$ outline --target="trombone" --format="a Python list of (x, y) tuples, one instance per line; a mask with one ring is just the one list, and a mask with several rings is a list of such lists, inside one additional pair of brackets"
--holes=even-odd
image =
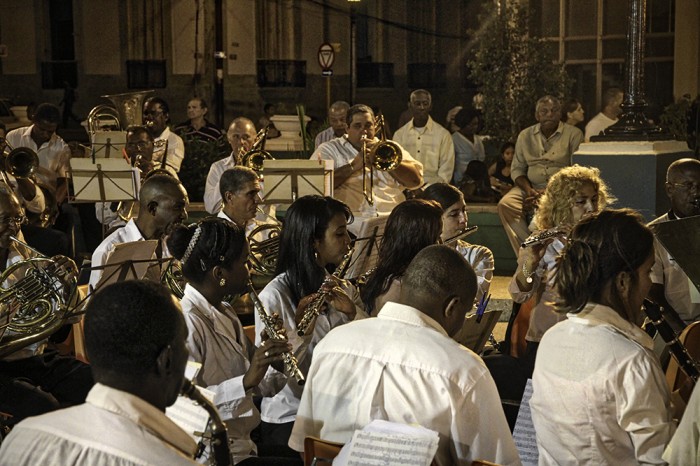
[[(373, 186), (374, 188), (374, 170), (389, 171), (398, 167), (402, 161), (402, 149), (396, 142), (386, 139), (384, 132), (384, 119), (383, 115), (379, 115), (375, 120), (374, 124), (377, 129), (375, 133), (380, 135), (379, 141), (372, 147), (369, 153), (367, 153), (367, 146), (369, 138), (363, 135), (362, 140), (363, 164), (362, 169), (363, 195), (365, 199), (370, 206), (374, 206)], [(367, 182), (367, 168), (369, 169), (369, 186)], [(371, 166), (367, 167), (367, 161), (368, 157), (371, 161)]]

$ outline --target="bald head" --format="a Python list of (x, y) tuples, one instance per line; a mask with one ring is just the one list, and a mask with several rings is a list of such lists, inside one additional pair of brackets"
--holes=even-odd
[(243, 117), (238, 117), (230, 123), (227, 133), (227, 139), (231, 147), (234, 154), (238, 154), (241, 149), (249, 150), (255, 140), (256, 134), (256, 129), (254, 124), (250, 119)]
[(160, 198), (165, 197), (176, 197), (181, 196), (184, 189), (178, 178), (164, 174), (160, 174), (152, 176), (145, 181), (142, 186), (139, 194), (139, 198), (141, 206), (144, 206), (151, 202), (156, 201)]
[(417, 254), (407, 269), (402, 279), (400, 302), (418, 309), (441, 324), (449, 335), (453, 335), (460, 329), (467, 311), (472, 307), (477, 289), (476, 275), (471, 267), (460, 254), (450, 247), (442, 245), (434, 245), (426, 248)]

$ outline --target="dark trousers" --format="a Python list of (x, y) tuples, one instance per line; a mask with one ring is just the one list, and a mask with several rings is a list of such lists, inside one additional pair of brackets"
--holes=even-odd
[(94, 382), (89, 365), (70, 357), (60, 355), (55, 351), (48, 351), (41, 355), (10, 361), (0, 360), (0, 411), (13, 415), (8, 423), (12, 425), (27, 417), (42, 414), (57, 409), (83, 403)]

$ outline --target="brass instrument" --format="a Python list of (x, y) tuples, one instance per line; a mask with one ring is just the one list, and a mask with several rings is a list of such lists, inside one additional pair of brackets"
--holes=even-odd
[[(374, 182), (374, 169), (382, 171), (389, 171), (398, 167), (402, 161), (402, 149), (396, 142), (386, 139), (384, 132), (384, 118), (382, 114), (375, 119), (376, 133), (380, 135), (379, 141), (373, 146), (367, 155), (367, 149), (368, 137), (362, 136), (363, 165), (362, 169), (363, 173), (363, 195), (370, 206), (374, 204), (373, 190)], [(367, 183), (367, 160), (368, 156), (372, 161), (372, 165), (369, 171), (369, 187)]]
[[(280, 222), (275, 218), (267, 214), (259, 207), (256, 209), (272, 220), (272, 223), (261, 224), (255, 227), (247, 236), (249, 247), (249, 263), (253, 271), (261, 275), (271, 275), (275, 273), (279, 250), (279, 245), (282, 226)], [(260, 235), (268, 237), (262, 240), (258, 240), (254, 237)]]
[(263, 169), (263, 164), (265, 160), (275, 160), (270, 153), (264, 150), (266, 140), (269, 129), (268, 125), (257, 133), (256, 138), (250, 149), (242, 154), (239, 154), (240, 165), (250, 168), (258, 172)]
[[(69, 318), (78, 314), (75, 309), (69, 309), (68, 305), (73, 301), (77, 289), (75, 276), (64, 282), (55, 276), (56, 262), (40, 253), (12, 235), (10, 240), (36, 256), (10, 265), (0, 276), (0, 323), (0, 359), (28, 345), (43, 340), (58, 330)], [(6, 287), (2, 286), (12, 278), (17, 281)]]
[(227, 466), (231, 465), (231, 459), (226, 426), (222, 420), (215, 406), (205, 397), (198, 390), (188, 379), (184, 379), (180, 394), (193, 401), (206, 410), (209, 415), (210, 419), (207, 430), (209, 431), (207, 436), (210, 438), (210, 445), (213, 451), (213, 458), (210, 458), (215, 466)]
[[(11, 149), (4, 157), (3, 170), (17, 179), (26, 179), (32, 177), (39, 165), (39, 160), (36, 152), (29, 148), (23, 147), (13, 148), (7, 143), (8, 148)], [(5, 182), (9, 184), (8, 180), (6, 178)], [(3, 173), (3, 179), (5, 177)]]
[[(275, 324), (275, 319), (267, 313), (258, 295), (254, 290), (251, 280), (248, 284), (250, 291), (250, 296), (255, 309), (259, 316), (267, 334), (271, 339), (278, 340), (287, 340), (286, 335), (278, 333)], [(283, 360), (285, 368), (285, 372), (289, 377), (293, 377), (299, 385), (305, 385), (305, 377), (299, 369), (297, 361), (294, 355), (290, 352), (283, 353)]]
[(478, 226), (474, 225), (475, 226), (471, 226), (464, 228), (466, 229), (461, 230), (451, 237), (442, 242), (444, 245), (450, 245), (474, 233), (478, 230)]
[(91, 110), (87, 119), (87, 126), (89, 134), (93, 135), (106, 127), (110, 127), (117, 131), (124, 131), (129, 125), (138, 125), (142, 123), (143, 105), (144, 100), (147, 95), (153, 92), (152, 90), (133, 92), (100, 96), (110, 100), (113, 104), (112, 106), (105, 104), (98, 105)]
[(322, 284), (318, 291), (318, 295), (305, 309), (301, 320), (297, 326), (297, 334), (304, 337), (315, 318), (320, 314), (321, 307), (330, 293), (323, 290), (324, 286), (329, 283), (335, 281), (332, 279), (343, 279), (343, 278), (349, 267), (352, 256), (354, 252), (354, 248), (350, 248), (343, 257), (341, 262), (331, 277), (327, 278)]
[(569, 230), (568, 228), (554, 227), (536, 235), (531, 236), (521, 243), (521, 247), (525, 248), (540, 244), (549, 240), (553, 238), (559, 237), (563, 240), (566, 241)]

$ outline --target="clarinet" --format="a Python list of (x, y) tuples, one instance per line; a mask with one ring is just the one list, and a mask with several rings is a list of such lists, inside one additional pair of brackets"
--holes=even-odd
[[(318, 291), (318, 295), (306, 308), (301, 320), (297, 326), (297, 334), (300, 336), (304, 336), (313, 321), (320, 313), (321, 306), (325, 301), (329, 294), (329, 292), (323, 290), (324, 285), (332, 281), (332, 278), (327, 278), (322, 284)], [(332, 276), (336, 279), (342, 279), (347, 271), (349, 266), (350, 260), (354, 252), (354, 248), (350, 248), (346, 253)]]
[(678, 339), (675, 333), (664, 316), (663, 308), (657, 304), (645, 298), (643, 308), (646, 314), (652, 322), (667, 345), (671, 354), (676, 360), (683, 371), (696, 383), (700, 375), (700, 369), (696, 361), (694, 360), (685, 347)]
[(550, 229), (546, 230), (539, 234), (531, 236), (521, 243), (521, 247), (525, 248), (533, 246), (544, 242), (552, 238), (560, 237), (566, 242), (567, 236), (567, 230), (557, 227)]
[[(275, 326), (275, 319), (267, 313), (258, 295), (255, 291), (251, 282), (249, 280), (250, 295), (253, 305), (261, 320), (267, 334), (271, 339), (280, 340), (287, 340), (286, 335), (281, 335), (277, 330)], [(305, 384), (305, 378), (299, 368), (295, 356), (290, 352), (283, 353), (283, 360), (286, 372), (288, 376), (293, 377), (300, 386)]]
[(211, 436), (211, 447), (213, 451), (214, 466), (231, 466), (231, 459), (227, 435), (227, 429), (216, 408), (210, 401), (203, 396), (189, 380), (184, 379), (181, 391), (182, 395), (192, 400), (207, 411), (210, 417), (210, 421), (208, 426)]

